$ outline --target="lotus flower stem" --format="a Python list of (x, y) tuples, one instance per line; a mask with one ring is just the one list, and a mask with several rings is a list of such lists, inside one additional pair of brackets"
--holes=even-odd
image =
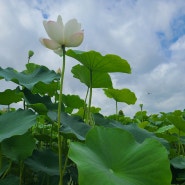
[(60, 90), (59, 94), (58, 111), (58, 146), (59, 162), (59, 168), (60, 178), (59, 185), (63, 185), (63, 176), (64, 172), (63, 174), (62, 163), (62, 147), (63, 137), (60, 133), (61, 123), (61, 111), (62, 101), (63, 85), (64, 78), (65, 66), (65, 47), (66, 46), (62, 45), (63, 57), (62, 70), (60, 80)]

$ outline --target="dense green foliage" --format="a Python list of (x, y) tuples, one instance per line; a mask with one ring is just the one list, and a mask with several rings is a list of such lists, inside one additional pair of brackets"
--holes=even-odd
[[(42, 66), (29, 62), (26, 66), (25, 70), (19, 72), (12, 68), (0, 69), (0, 79), (13, 82), (18, 86), (14, 89), (6, 89), (0, 93), (0, 105), (5, 106), (0, 111), (0, 185), (10, 184), (19, 185), (56, 185), (59, 181), (59, 172), (58, 133), (62, 138), (62, 156), (63, 184), (68, 185), (86, 185), (90, 184), (95, 185), (100, 185), (104, 184), (111, 185), (164, 185), (177, 184), (181, 185), (185, 183), (185, 153), (184, 149), (185, 139), (185, 111), (181, 110), (176, 110), (173, 112), (148, 115), (141, 104), (141, 110), (136, 113), (134, 117), (126, 117), (123, 112), (117, 110), (117, 103), (134, 104), (137, 99), (134, 93), (127, 89), (114, 89), (109, 73), (116, 72), (127, 73), (131, 73), (130, 66), (127, 61), (115, 55), (107, 55), (103, 56), (99, 53), (94, 51), (84, 52), (72, 50), (67, 50), (66, 55), (72, 57), (81, 63), (73, 67), (71, 71), (75, 78), (79, 79), (87, 88), (87, 93), (86, 97), (82, 97), (72, 94), (63, 94), (62, 98), (60, 128), (58, 132), (58, 110), (60, 75), (53, 70), (49, 70), (46, 66)], [(102, 88), (108, 98), (113, 98), (116, 104), (115, 109), (111, 111), (117, 113), (106, 117), (100, 113), (101, 107), (92, 107), (91, 102), (93, 94), (92, 88)], [(33, 54), (29, 53), (29, 60)], [(19, 103), (19, 108), (14, 105)]]

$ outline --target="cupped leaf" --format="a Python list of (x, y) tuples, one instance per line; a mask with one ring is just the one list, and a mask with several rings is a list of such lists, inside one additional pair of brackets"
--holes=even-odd
[(37, 116), (30, 110), (22, 110), (20, 109), (14, 112), (8, 112), (2, 115), (0, 115), (0, 142), (15, 135), (21, 135), (27, 132), (27, 130), (33, 126), (35, 123), (36, 125), (36, 118)]
[(140, 122), (137, 124), (139, 128), (144, 128), (150, 124), (148, 121), (142, 121), (144, 122)]
[(12, 160), (17, 161), (25, 160), (28, 156), (31, 156), (33, 151), (35, 147), (35, 140), (32, 135), (29, 134), (29, 133), (25, 133), (27, 134), (14, 136), (13, 137), (3, 140), (2, 144), (1, 142), (1, 147), (2, 153)]
[(26, 70), (22, 71), (26, 74), (27, 74), (31, 73), (35, 70), (41, 67), (40, 66), (40, 65), (33, 63), (30, 62), (26, 64)]
[[(85, 109), (84, 111), (84, 107), (81, 107), (80, 110), (79, 108), (77, 112), (72, 115), (74, 115), (81, 116), (79, 117), (84, 118), (86, 111)], [(92, 114), (98, 113), (102, 110), (100, 109), (102, 108), (98, 107), (91, 106), (90, 110)]]
[(53, 81), (47, 84), (42, 82), (38, 82), (34, 87), (32, 91), (35, 95), (37, 93), (43, 95), (44, 95), (48, 94), (47, 95), (51, 97), (55, 95), (56, 95), (57, 91), (59, 88), (59, 81)]
[(71, 71), (73, 73), (73, 77), (77, 78), (78, 79), (88, 87), (90, 87), (91, 86), (90, 77), (92, 75), (92, 84), (92, 88), (112, 88), (112, 83), (110, 75), (106, 72), (102, 72), (92, 71), (92, 74), (91, 74), (90, 75), (90, 71), (87, 67), (77, 64), (79, 65), (74, 66)]
[(71, 50), (71, 49), (67, 51), (66, 54), (67, 55), (76, 59), (77, 60), (91, 71), (108, 72), (116, 72), (131, 73), (131, 69), (129, 63), (124, 59), (116, 55), (112, 54), (108, 54), (104, 56), (103, 56), (98, 52), (91, 50), (93, 51), (83, 52), (85, 51)]
[(4, 92), (0, 92), (0, 104), (3, 105), (10, 105), (12, 103), (16, 103), (21, 101), (23, 97), (23, 93), (21, 92), (19, 88), (17, 88), (13, 90), (9, 89), (5, 90)]
[(51, 176), (55, 175), (59, 175), (59, 172), (58, 167), (59, 169), (58, 162), (58, 157), (53, 151), (48, 149), (49, 150), (37, 151), (39, 150), (34, 150), (32, 156), (28, 158), (25, 160), (25, 164), (29, 166), (33, 171), (38, 172), (43, 172)]
[(45, 115), (46, 114), (48, 110), (46, 106), (42, 103), (37, 103), (33, 104), (27, 105), (28, 108), (31, 108), (41, 115)]
[(130, 105), (131, 104), (135, 104), (135, 103), (137, 99), (134, 93), (128, 89), (124, 88), (126, 89), (104, 89), (104, 91), (107, 96), (107, 97), (112, 98), (117, 102), (122, 102), (126, 103)]
[(65, 95), (63, 93), (62, 100), (63, 98), (63, 102), (67, 108), (68, 107), (69, 107), (73, 109), (77, 109), (84, 106), (85, 103), (83, 99), (82, 99), (77, 95), (69, 95), (71, 94)]
[(51, 82), (55, 79), (59, 79), (59, 75), (54, 72), (55, 71), (50, 70), (44, 66), (40, 66), (39, 68), (35, 68), (35, 70), (31, 73), (27, 73), (26, 71), (20, 72), (18, 72), (12, 68), (10, 68), (2, 69), (0, 66), (0, 79), (4, 79), (3, 78), (7, 81), (11, 81), (15, 83), (25, 87), (31, 90), (32, 90), (35, 85), (39, 82), (42, 82), (47, 84)]
[(176, 110), (176, 111), (173, 112), (167, 115), (167, 119), (173, 124), (175, 125), (175, 127), (181, 131), (185, 132), (185, 118), (184, 120), (183, 115), (181, 111)]
[(136, 142), (131, 134), (126, 131), (120, 129), (112, 128), (95, 127), (88, 132), (86, 139), (85, 144), (79, 143), (71, 143), (69, 151), (69, 158), (74, 161), (77, 165), (79, 174), (79, 184), (84, 185), (88, 185), (90, 181), (91, 185), (103, 185), (101, 184), (113, 185), (117, 184), (122, 185), (162, 185), (171, 185), (171, 176), (170, 165), (166, 149), (161, 145), (158, 141), (150, 139), (146, 139), (143, 143), (140, 144)]
[(25, 88), (21, 91), (24, 93), (24, 97), (27, 104), (27, 106), (32, 108), (37, 112), (40, 114), (46, 114), (48, 110), (57, 110), (58, 106), (58, 104), (51, 101), (51, 97), (46, 95), (45, 96), (41, 96), (38, 94), (34, 94), (28, 89)]

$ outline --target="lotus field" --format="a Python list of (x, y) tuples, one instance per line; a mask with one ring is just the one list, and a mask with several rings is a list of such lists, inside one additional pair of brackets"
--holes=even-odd
[[(133, 117), (127, 117), (118, 107), (119, 103), (134, 104), (137, 100), (135, 93), (125, 87), (121, 89), (114, 88), (110, 74), (113, 73), (122, 73), (122, 75), (131, 75), (131, 68), (128, 61), (114, 54), (103, 55), (97, 51), (84, 51), (69, 49), (78, 46), (83, 42), (84, 36), (84, 32), (76, 19), (71, 19), (64, 25), (61, 16), (58, 16), (57, 21), (44, 21), (43, 24), (49, 38), (41, 38), (40, 41), (45, 47), (54, 51), (61, 59), (61, 69), (57, 72), (49, 69), (45, 66), (39, 65), (30, 61), (31, 57), (35, 54), (31, 49), (28, 53), (28, 61), (23, 72), (10, 67), (4, 69), (0, 67), (0, 80), (5, 80), (16, 85), (16, 89), (5, 89), (0, 95), (0, 185), (95, 185), (181, 185), (185, 184), (185, 110), (176, 110), (167, 113), (163, 112), (149, 115), (142, 104), (140, 104), (140, 111), (136, 112)], [(86, 96), (82, 97), (74, 94), (64, 94), (65, 68), (67, 61), (71, 58), (75, 59), (79, 63), (71, 68), (71, 72), (74, 78), (78, 79), (86, 88)], [(92, 106), (93, 88), (101, 88), (107, 98), (111, 98), (115, 105), (115, 110), (112, 106), (112, 115), (107, 116), (101, 115), (101, 107)]]

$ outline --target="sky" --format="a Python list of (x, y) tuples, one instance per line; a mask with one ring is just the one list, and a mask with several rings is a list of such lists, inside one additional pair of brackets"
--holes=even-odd
[[(136, 94), (137, 102), (133, 105), (128, 105), (124, 103), (118, 103), (118, 108), (123, 111), (126, 116), (133, 116), (140, 108), (139, 104), (143, 104), (143, 109), (147, 111), (148, 115), (163, 112), (170, 112), (176, 110), (184, 110), (185, 106), (185, 5), (185, 0), (82, 0), (33, 0), (29, 1), (25, 0), (0, 0), (0, 41), (1, 45), (0, 50), (0, 66), (3, 68), (12, 67), (19, 71), (24, 70), (27, 62), (28, 51), (33, 50), (35, 54), (30, 61), (47, 67), (56, 71), (60, 67), (61, 59), (57, 54), (40, 44), (39, 38), (43, 37), (48, 38), (43, 25), (43, 20), (51, 20), (56, 21), (58, 15), (61, 15), (64, 23), (71, 19), (76, 18), (81, 24), (84, 34), (84, 41), (78, 48), (71, 48), (85, 51), (94, 50), (104, 55), (109, 54), (116, 54), (128, 61), (132, 69), (132, 74), (117, 73), (111, 74), (114, 88), (120, 89), (124, 88), (128, 88)], [(71, 75), (71, 68), (79, 62), (67, 57), (67, 61), (64, 86), (64, 93), (80, 95), (81, 99), (85, 97), (86, 87)], [(101, 107), (101, 113), (105, 115), (115, 114), (115, 101), (106, 97), (102, 89), (94, 89), (92, 105), (97, 107)], [(14, 84), (0, 80), (0, 89), (1, 92), (8, 88), (14, 88)]]

